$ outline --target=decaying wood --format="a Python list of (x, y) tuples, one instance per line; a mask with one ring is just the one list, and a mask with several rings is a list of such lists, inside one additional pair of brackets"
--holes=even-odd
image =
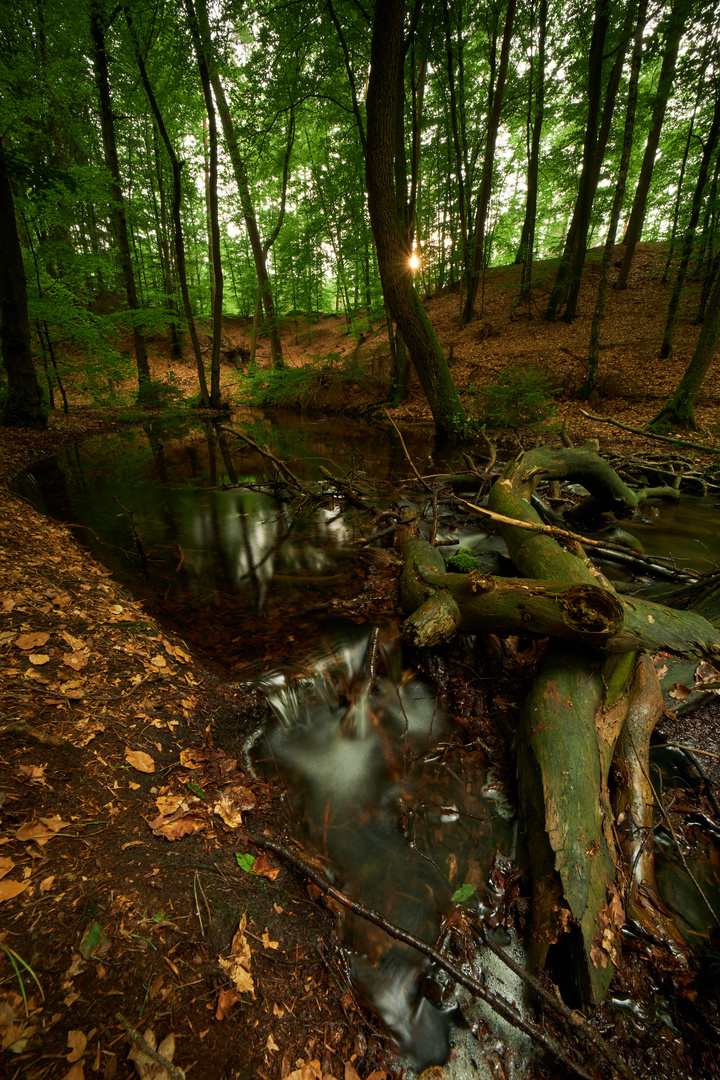
[[(655, 896), (652, 845), (648, 841), (654, 799), (649, 784), (649, 737), (663, 702), (649, 653), (658, 650), (715, 661), (720, 654), (720, 634), (712, 623), (693, 610), (677, 610), (634, 597), (622, 597), (586, 556), (581, 536), (542, 522), (531, 503), (538, 480), (576, 480), (591, 493), (585, 509), (626, 515), (637, 508), (639, 498), (589, 446), (582, 450), (539, 448), (515, 459), (491, 488), (487, 504), (521, 578), (446, 573), (442, 556), (421, 539), (398, 536), (405, 549), (400, 599), (408, 615), (403, 634), (417, 646), (434, 644), (458, 631), (480, 634), (507, 633), (542, 636), (551, 639), (521, 712), (517, 761), (521, 821), (534, 877), (530, 964), (540, 971), (552, 946), (561, 947), (572, 968), (574, 985), (584, 1005), (597, 1006), (606, 994), (620, 950), (620, 935), (626, 914), (621, 882), (631, 882), (628, 900), (635, 915), (652, 916), (652, 935), (660, 937), (680, 956), (687, 952), (683, 939)], [(618, 773), (625, 791), (614, 796), (620, 846), (615, 833), (611, 777)]]

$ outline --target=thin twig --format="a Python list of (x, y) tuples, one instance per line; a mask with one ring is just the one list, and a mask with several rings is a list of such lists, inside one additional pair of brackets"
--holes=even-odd
[(125, 1030), (128, 1037), (136, 1047), (166, 1070), (171, 1080), (186, 1080), (184, 1072), (156, 1050), (150, 1044), (129, 1022), (120, 1012), (116, 1012), (115, 1016)]
[[(349, 910), (384, 930), (388, 935), (406, 944), (420, 952), (449, 974), (454, 981), (485, 1002), (504, 1020), (521, 1031), (579, 1076), (588, 1079), (588, 1073), (568, 1056), (568, 1048), (523, 1016), (511, 1002), (489, 990), (480, 982), (446, 959), (444, 955), (431, 945), (387, 920), (383, 915), (348, 897), (330, 884), (324, 875), (309, 865), (297, 854), (275, 841), (246, 832), (248, 839), (259, 847), (268, 849), (289, 863), (312, 881), (328, 897)], [(632, 1080), (633, 1075), (630, 1069), (617, 1059), (617, 1071), (627, 1080)], [(593, 1041), (593, 1047), (601, 1049), (600, 1044)], [(612, 1062), (612, 1051), (605, 1055)]]
[(604, 423), (613, 425), (634, 434), (667, 442), (676, 445), (715, 454), (720, 454), (720, 448), (691, 442), (686, 439), (673, 437), (660, 434), (647, 430), (636, 428), (622, 423), (614, 418), (598, 416), (580, 408), (579, 412), (587, 418), (599, 423)]
[(250, 436), (238, 429), (230, 427), (223, 427), (221, 430), (229, 433), (243, 440), (253, 449), (262, 456), (273, 462), (276, 467), (289, 485), (295, 488), (307, 497), (311, 497), (312, 493), (308, 487), (297, 477), (292, 472), (282, 460), (273, 454), (266, 448), (261, 446)]
[(417, 479), (428, 491), (432, 491), (432, 487), (421, 475), (415, 465), (410, 456), (403, 438), (397, 426), (384, 408), (382, 412), (395, 431), (400, 442), (406, 458)]

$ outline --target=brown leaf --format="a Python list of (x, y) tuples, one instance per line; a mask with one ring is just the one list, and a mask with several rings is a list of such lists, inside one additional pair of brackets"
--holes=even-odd
[(56, 833), (68, 826), (69, 822), (62, 821), (58, 815), (52, 817), (40, 818), (36, 821), (27, 822), (18, 828), (15, 835), (18, 840), (34, 840), (42, 846), (52, 839)]
[(40, 884), (40, 888), (39, 890), (41, 895), (47, 893), (52, 887), (54, 883), (55, 879), (55, 875), (50, 875), (43, 879)]
[(274, 1052), (280, 1050), (274, 1039), (274, 1038), (271, 1032), (267, 1037), (266, 1046), (268, 1050)]
[(160, 668), (164, 668), (168, 665), (162, 654), (157, 654), (151, 658), (150, 663), (155, 667)]
[(240, 1000), (240, 995), (234, 990), (230, 989), (220, 990), (215, 1016), (218, 1021), (222, 1021), (227, 1015), (232, 1007)]
[(62, 661), (63, 664), (75, 670), (79, 670), (86, 667), (88, 663), (88, 658), (79, 652), (69, 653), (63, 654)]
[(298, 1068), (287, 1075), (286, 1080), (322, 1080), (322, 1074), (320, 1068), (316, 1066), (316, 1062), (311, 1062), (309, 1065)]
[(219, 957), (217, 962), (225, 969), (232, 980), (236, 988), (240, 993), (249, 992), (255, 998), (254, 984), (251, 972), (251, 951), (245, 935), (245, 930), (247, 923), (247, 916), (244, 914), (231, 944), (230, 954), (229, 958)]
[(233, 828), (239, 827), (242, 823), (242, 811), (253, 809), (256, 803), (256, 797), (250, 789), (240, 786), (232, 786), (224, 790), (214, 806), (214, 812), (229, 826)]
[(87, 1044), (87, 1037), (81, 1030), (70, 1030), (67, 1036), (67, 1043), (70, 1048), (70, 1053), (66, 1055), (66, 1059), (69, 1063), (78, 1062), (83, 1055)]
[(269, 932), (267, 928), (266, 928), (262, 936), (262, 943), (266, 949), (272, 949), (276, 950), (279, 946), (279, 942), (270, 939)]
[(30, 654), (28, 657), (29, 662), (35, 666), (41, 666), (49, 662), (50, 658), (47, 654)]
[(253, 864), (253, 872), (267, 878), (273, 882), (279, 874), (280, 869), (271, 862), (263, 852), (255, 860)]
[(11, 857), (0, 857), (0, 879), (4, 877), (8, 873), (16, 866)]
[(16, 647), (24, 651), (28, 651), (36, 648), (40, 648), (46, 644), (50, 636), (48, 632), (25, 633), (16, 638), (14, 643)]
[(61, 1080), (84, 1080), (85, 1075), (82, 1063), (78, 1063), (73, 1065), (69, 1071), (65, 1075)]
[(181, 806), (184, 800), (182, 795), (166, 795), (164, 796), (159, 796), (155, 801), (159, 811), (164, 816), (168, 816), (175, 813), (177, 809)]
[(133, 751), (126, 747), (125, 754), (125, 758), (128, 763), (138, 771), (148, 774), (155, 773), (155, 763), (151, 756), (142, 751)]
[(352, 1062), (346, 1061), (344, 1064), (345, 1073), (344, 1071), (344, 1080), (361, 1080), (358, 1074), (351, 1063)]
[(171, 820), (161, 816), (149, 823), (155, 835), (160, 836), (172, 841), (197, 832), (207, 827), (207, 819), (199, 813), (190, 813)]
[(201, 749), (187, 748), (181, 751), (180, 758), (180, 763), (185, 767), (191, 769), (196, 769), (201, 767), (207, 760), (208, 754)]
[(0, 902), (13, 898), (23, 892), (29, 886), (29, 881), (21, 882), (5, 879), (0, 882)]
[(673, 690), (669, 691), (669, 696), (677, 700), (683, 700), (689, 696), (693, 691), (688, 687), (679, 683), (675, 683)]

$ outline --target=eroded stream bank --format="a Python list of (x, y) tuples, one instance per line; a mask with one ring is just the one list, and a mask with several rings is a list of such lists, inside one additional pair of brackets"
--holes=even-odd
[[(244, 679), (270, 669), (295, 677), (305, 668), (308, 677), (292, 683), (291, 708), (277, 685), (265, 684), (278, 721), (267, 738), (288, 784), (292, 818), (298, 817), (298, 802), (309, 810), (309, 830), (321, 860), (332, 860), (345, 885), (386, 897), (389, 882), (401, 878), (415, 910), (418, 893), (431, 896), (430, 904), (406, 917), (430, 938), (457, 884), (475, 885), (476, 912), (483, 915), (517, 901), (512, 917), (522, 929), (520, 894), (511, 872), (493, 861), (511, 845), (493, 832), (514, 819), (507, 764), (492, 712), (511, 707), (533, 663), (533, 646), (522, 642), (515, 655), (479, 669), (467, 642), (429, 665), (425, 681), (414, 682), (414, 671), (404, 672), (392, 650), (393, 570), (357, 555), (370, 520), (359, 507), (344, 513), (339, 503), (303, 513), (276, 502), (268, 486), (277, 480), (252, 451), (235, 452), (219, 432), (205, 432), (182, 448), (164, 432), (137, 432), (144, 456), (132, 454), (129, 440), (122, 448), (105, 446), (99, 470), (91, 466), (82, 447), (65, 466), (61, 483), (49, 467), (45, 489), (54, 498), (61, 492), (69, 519), (98, 534), (107, 551), (97, 556), (124, 574), (141, 572), (134, 587), (145, 597), (154, 586), (156, 609), (213, 658), (221, 657)], [(420, 1018), (420, 1037), (434, 1031), (431, 1050), (415, 1050), (423, 1064), (438, 1056), (445, 1025), (437, 1003), (423, 1004), (419, 966), (395, 964), (391, 948), (366, 939), (354, 961), (357, 983), (365, 981), (363, 953), (384, 960), (399, 987), (385, 1011), (398, 1038), (412, 1051), (413, 1016)], [(416, 510), (431, 503), (428, 495), (399, 488), (409, 469), (401, 450), (394, 456), (371, 451), (348, 472), (339, 446), (311, 445), (306, 431), (304, 456), (286, 447), (294, 471), (316, 480), (320, 458), (326, 468), (340, 467), (359, 490), (381, 468), (387, 503)], [(372, 623), (384, 614), (389, 627), (383, 686), (363, 687), (362, 646), (346, 628), (338, 641), (338, 617), (351, 613)], [(473, 524), (445, 523), (441, 514), (437, 534), (470, 547), (500, 548)], [(689, 554), (712, 560), (714, 506), (708, 506), (707, 536), (697, 553), (697, 519), (692, 523)], [(143, 491), (139, 480), (153, 465), (162, 486)], [(494, 768), (502, 784), (488, 800), (488, 771)], [(472, 819), (476, 830), (462, 840), (452, 828)], [(215, 487), (224, 481), (228, 485), (251, 482), (264, 490)], [(321, 671), (327, 655), (335, 658), (333, 679)], [(429, 778), (433, 755), (448, 768)], [(188, 485), (169, 467), (179, 460)], [(446, 786), (452, 772), (461, 778), (456, 790)], [(332, 796), (333, 783), (342, 777), (342, 796)], [(460, 739), (448, 739), (448, 731), (459, 726)], [(32, 471), (42, 491), (42, 469)], [(100, 508), (99, 519), (90, 518), (90, 506)], [(443, 992), (423, 986), (438, 999)], [(471, 811), (461, 800), (471, 795)]]

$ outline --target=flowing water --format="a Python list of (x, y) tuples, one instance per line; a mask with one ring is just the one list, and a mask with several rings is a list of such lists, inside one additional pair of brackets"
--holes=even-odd
[[(429, 943), (436, 941), (455, 890), (466, 883), (476, 888), (469, 906), (522, 961), (522, 952), (501, 928), (505, 895), (495, 886), (515, 853), (515, 813), (503, 784), (486, 765), (487, 755), (471, 744), (434, 688), (404, 667), (396, 623), (377, 626), (342, 620), (338, 600), (353, 610), (366, 587), (367, 569), (356, 557), (358, 540), (377, 527), (366, 511), (332, 505), (298, 512), (284, 497), (276, 468), (220, 427), (186, 422), (168, 427), (153, 424), (89, 440), (56, 459), (35, 466), (16, 486), (42, 510), (72, 524), (80, 540), (162, 619), (169, 621), (210, 660), (218, 660), (234, 679), (261, 687), (273, 718), (247, 745), (251, 769), (282, 787), (288, 818), (298, 840), (340, 889)], [(358, 992), (382, 1018), (414, 1068), (443, 1063), (453, 1043), (457, 1077), (489, 1076), (459, 1033), (457, 1003), (444, 978), (410, 949), (349, 914), (340, 927), (349, 970)], [(350, 478), (358, 489), (369, 479), (383, 483), (367, 496), (374, 505), (409, 502), (399, 483), (410, 471), (401, 446), (379, 441), (375, 430), (346, 423), (299, 423), (295, 419), (275, 428), (256, 418), (252, 432), (305, 481), (320, 479), (322, 467)], [(720, 511), (712, 500), (695, 499), (645, 508), (645, 516), (626, 526), (651, 554), (676, 556), (683, 566), (703, 571), (720, 561)], [(502, 542), (480, 531), (476, 524), (446, 520), (440, 515), (438, 537), (502, 556)], [(684, 875), (660, 842), (659, 876), (683, 904)], [(481, 954), (479, 959), (489, 983), (520, 1003), (523, 991)], [(423, 435), (409, 449), (420, 471), (454, 467), (456, 462), (431, 462)], [(517, 1067), (528, 1049), (521, 1040), (514, 1048)], [(471, 1028), (484, 1018), (462, 1006)]]

